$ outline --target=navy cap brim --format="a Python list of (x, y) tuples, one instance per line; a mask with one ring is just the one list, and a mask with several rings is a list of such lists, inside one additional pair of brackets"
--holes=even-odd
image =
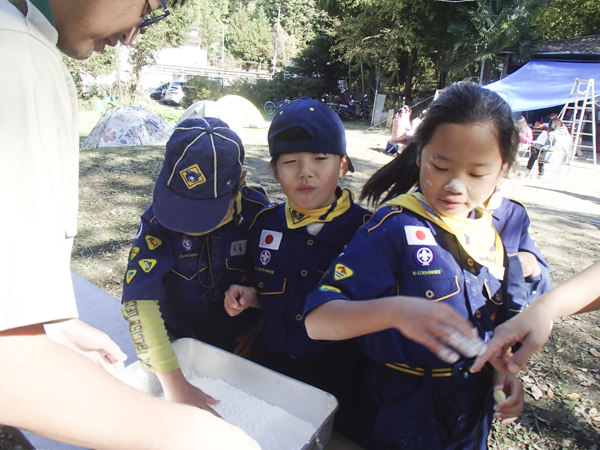
[(153, 203), (153, 210), (158, 221), (161, 225), (174, 231), (189, 234), (201, 234), (216, 228), (224, 218), (230, 204), (232, 196), (230, 191), (219, 197), (207, 200), (186, 198), (177, 194), (167, 186), (167, 175), (163, 166), (154, 188)]

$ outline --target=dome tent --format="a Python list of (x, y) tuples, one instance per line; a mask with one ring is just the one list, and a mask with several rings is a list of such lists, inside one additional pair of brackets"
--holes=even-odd
[(189, 106), (179, 118), (177, 124), (178, 125), (183, 121), (187, 119), (193, 118), (197, 118), (212, 117), (219, 118), (220, 110), (216, 102), (209, 100), (201, 100)]
[(81, 145), (82, 148), (114, 147), (127, 146), (158, 145), (165, 145), (174, 130), (166, 121), (156, 114), (140, 106), (122, 106), (113, 109), (102, 115), (96, 125)]
[(228, 123), (228, 118), (246, 128), (266, 128), (267, 125), (258, 109), (248, 100), (240, 96), (234, 95), (228, 95), (223, 97), (216, 102), (220, 109), (222, 114), (221, 119)]

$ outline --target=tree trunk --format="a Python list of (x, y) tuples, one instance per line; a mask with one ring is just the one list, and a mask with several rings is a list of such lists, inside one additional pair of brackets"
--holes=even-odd
[(404, 94), (407, 104), (411, 105), (412, 99), (412, 84), (414, 73), (414, 64), (417, 58), (417, 49), (413, 48), (408, 54), (407, 63), (406, 73), (404, 87)]
[(121, 77), (120, 58), (120, 47), (121, 45), (119, 41), (118, 45), (116, 45), (114, 49), (115, 53), (116, 71), (116, 77), (118, 88), (118, 97), (120, 101), (123, 101), (123, 93)]

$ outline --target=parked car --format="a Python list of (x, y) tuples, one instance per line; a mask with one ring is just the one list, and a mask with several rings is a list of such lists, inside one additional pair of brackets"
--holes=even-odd
[(179, 105), (181, 101), (185, 95), (182, 88), (186, 84), (182, 81), (175, 81), (177, 82), (172, 82), (166, 91), (163, 98), (163, 102), (172, 104)]
[(163, 90), (167, 89), (170, 83), (166, 83), (152, 89), (149, 94), (151, 99), (157, 100), (158, 101), (162, 99), (163, 94)]

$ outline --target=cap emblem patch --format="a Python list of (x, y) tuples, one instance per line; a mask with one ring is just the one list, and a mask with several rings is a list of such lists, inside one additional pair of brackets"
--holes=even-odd
[(197, 164), (193, 165), (184, 169), (179, 172), (184, 182), (189, 190), (203, 183), (207, 180)]

